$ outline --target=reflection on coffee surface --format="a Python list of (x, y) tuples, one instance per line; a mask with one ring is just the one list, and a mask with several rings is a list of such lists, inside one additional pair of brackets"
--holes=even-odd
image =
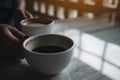
[(57, 46), (48, 45), (46, 46), (41, 46), (32, 50), (32, 51), (40, 53), (53, 53), (60, 52), (66, 50), (65, 48)]

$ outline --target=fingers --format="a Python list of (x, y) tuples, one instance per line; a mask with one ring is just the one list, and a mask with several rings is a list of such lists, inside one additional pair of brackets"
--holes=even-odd
[(27, 38), (30, 36), (28, 36), (15, 28), (13, 28), (12, 31), (15, 36), (22, 42)]
[(3, 26), (2, 33), (3, 39), (7, 41), (9, 43), (14, 44), (18, 44), (22, 42), (27, 38), (28, 38), (28, 36), (17, 29), (15, 27), (3, 24), (0, 26)]
[(28, 19), (29, 18), (33, 18), (33, 16), (30, 12), (26, 11), (25, 12), (25, 13)]
[(20, 21), (27, 18), (33, 18), (32, 14), (27, 11), (21, 10), (16, 10), (15, 17), (15, 23), (18, 27), (20, 25)]
[(3, 32), (4, 32), (4, 36), (6, 40), (7, 38), (7, 42), (8, 41), (12, 44), (18, 44), (20, 42), (18, 38), (16, 38), (8, 28), (5, 28)]

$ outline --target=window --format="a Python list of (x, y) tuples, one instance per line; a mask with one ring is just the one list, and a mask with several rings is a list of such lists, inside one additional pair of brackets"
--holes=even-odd
[(95, 5), (95, 1), (93, 0), (84, 0), (84, 3), (90, 5)]
[(103, 6), (106, 7), (111, 8), (115, 8), (113, 9), (117, 8), (118, 4), (118, 0), (103, 0)]

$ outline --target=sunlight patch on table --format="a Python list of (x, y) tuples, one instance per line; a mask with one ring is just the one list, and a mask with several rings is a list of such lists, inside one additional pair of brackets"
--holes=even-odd
[[(71, 38), (71, 40), (72, 38), (76, 46), (80, 46), (80, 34), (81, 32), (79, 30), (75, 29), (71, 29), (69, 30), (65, 30), (62, 34), (67, 36)], [(71, 34), (72, 34), (72, 35), (71, 36)]]
[(106, 42), (100, 39), (85, 33), (83, 33), (81, 39), (81, 49), (82, 49), (96, 55), (100, 57), (102, 57), (104, 52), (105, 46), (105, 44)]
[(114, 80), (120, 80), (120, 69), (119, 69), (116, 67), (106, 62), (104, 62), (103, 71), (101, 72)]
[(78, 58), (84, 62), (97, 70), (100, 70), (101, 69), (102, 61), (101, 59), (97, 57), (86, 52), (82, 51), (81, 54), (82, 55)]
[(79, 57), (81, 53), (79, 49), (79, 48), (76, 47), (74, 48), (73, 57), (78, 58), (79, 58)]
[(120, 46), (112, 43), (108, 43), (107, 46), (105, 56), (105, 60), (106, 60), (112, 63), (113, 64), (114, 64), (120, 67)]

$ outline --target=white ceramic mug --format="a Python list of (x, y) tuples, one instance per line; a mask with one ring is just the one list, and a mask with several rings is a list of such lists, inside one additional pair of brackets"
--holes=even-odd
[(54, 22), (52, 19), (43, 17), (41, 17), (39, 18), (25, 19), (24, 19), (20, 22), (21, 26), (21, 31), (26, 34), (30, 36), (37, 35), (50, 34), (52, 33), (52, 29)]
[[(74, 43), (73, 40), (65, 36), (56, 34), (49, 34), (45, 35), (41, 35), (33, 36), (25, 40), (23, 44), (25, 57), (30, 66), (37, 71), (44, 75), (53, 75), (59, 73), (65, 69), (65, 68), (69, 63), (73, 54), (74, 47)], [(64, 50), (53, 52), (40, 52), (32, 51), (35, 49), (41, 46), (48, 46), (48, 45), (52, 46), (56, 46), (64, 48)]]

